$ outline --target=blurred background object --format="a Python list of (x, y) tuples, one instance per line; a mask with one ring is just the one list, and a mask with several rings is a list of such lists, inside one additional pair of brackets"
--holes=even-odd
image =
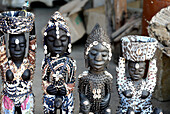
[[(5, 6), (15, 8), (20, 8), (25, 2), (25, 0), (2, 0), (2, 4)], [(29, 2), (31, 6), (35, 3), (38, 3), (43, 4), (48, 7), (52, 7), (55, 5), (53, 3), (56, 1), (60, 1), (58, 0), (29, 0)], [(67, 2), (72, 1), (70, 0), (61, 0)]]

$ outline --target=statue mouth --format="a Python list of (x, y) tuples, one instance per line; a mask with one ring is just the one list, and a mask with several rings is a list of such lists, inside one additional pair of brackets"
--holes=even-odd
[(133, 75), (133, 79), (140, 79), (142, 77), (139, 75)]

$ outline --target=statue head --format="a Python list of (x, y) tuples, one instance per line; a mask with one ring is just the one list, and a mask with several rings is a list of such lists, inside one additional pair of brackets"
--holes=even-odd
[(142, 61), (139, 62), (129, 61), (128, 65), (128, 69), (129, 73), (131, 79), (135, 81), (138, 80), (140, 80), (144, 78), (145, 71), (145, 67), (146, 63)]
[(62, 16), (59, 12), (55, 12), (52, 16), (47, 25), (44, 33), (44, 51), (45, 49), (44, 53), (46, 54), (50, 54), (53, 57), (58, 56), (56, 57), (63, 56), (65, 53), (66, 55), (71, 53), (71, 40), (68, 26), (67, 25), (67, 24)]
[(100, 24), (96, 24), (96, 25), (89, 36), (88, 36), (85, 47), (85, 61), (86, 67), (90, 67), (90, 70), (97, 73), (97, 72), (104, 71), (104, 70), (106, 67), (108, 63), (111, 59), (112, 54), (111, 51), (111, 46), (109, 37), (108, 37), (104, 31), (99, 25)]
[[(145, 36), (144, 36), (128, 35), (130, 36), (126, 36), (121, 39), (122, 41), (122, 49), (123, 57), (127, 60), (129, 61), (128, 68), (129, 66), (129, 73), (132, 80), (138, 80), (144, 78), (146, 78), (147, 72), (148, 74), (147, 70), (149, 70), (148, 67), (146, 67), (146, 63), (149, 63), (146, 61), (153, 59), (155, 52), (157, 48), (158, 41), (154, 38), (149, 37)], [(125, 66), (124, 64), (123, 66)], [(147, 68), (146, 70), (145, 69), (146, 68)], [(144, 72), (146, 71), (146, 73)]]
[(11, 56), (11, 59), (14, 61), (20, 61), (21, 60), (22, 61), (23, 60), (25, 55), (26, 43), (25, 34), (23, 33), (21, 34), (10, 34), (9, 37), (9, 52)]

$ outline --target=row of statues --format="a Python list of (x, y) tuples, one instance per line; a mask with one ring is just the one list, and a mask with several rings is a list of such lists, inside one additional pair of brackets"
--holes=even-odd
[[(1, 96), (1, 114), (13, 114), (17, 112), (19, 114), (30, 114), (34, 113), (34, 96), (32, 92), (33, 75), (35, 71), (36, 39), (34, 19), (34, 13), (23, 11), (17, 11), (1, 12), (0, 17), (0, 65), (3, 84), (3, 88)], [(72, 114), (74, 110), (73, 93), (76, 78), (75, 74), (76, 70), (76, 61), (69, 56), (71, 52), (71, 37), (67, 23), (61, 14), (57, 10), (51, 17), (46, 26), (44, 31), (43, 42), (45, 57), (42, 62), (42, 87), (44, 92), (43, 97), (43, 104), (44, 114), (55, 114), (57, 109), (59, 109), (61, 114)], [(136, 113), (147, 114), (151, 113), (158, 114), (163, 112), (157, 108), (153, 109), (151, 102), (151, 97), (156, 84), (156, 74), (157, 72), (156, 61), (153, 57), (156, 50), (157, 40), (153, 38), (140, 36), (128, 36), (123, 38), (122, 39), (122, 48), (123, 56), (119, 58), (118, 68), (116, 68), (117, 74), (117, 87), (120, 98), (120, 104), (117, 113), (120, 114), (131, 114)], [(111, 44), (109, 38), (99, 24), (97, 24), (88, 37), (86, 41), (84, 53), (85, 65), (89, 70), (84, 72), (78, 76), (78, 89), (80, 101), (80, 113), (85, 114), (112, 114), (110, 106), (109, 107), (113, 85), (113, 77), (106, 69), (109, 62), (112, 56)], [(27, 42), (25, 33), (29, 33), (29, 40), (28, 53), (26, 56)], [(129, 76), (126, 76), (125, 69), (125, 63), (128, 59), (128, 66)]]

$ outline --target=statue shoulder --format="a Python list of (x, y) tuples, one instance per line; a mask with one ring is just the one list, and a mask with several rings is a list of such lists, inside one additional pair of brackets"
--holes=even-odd
[(79, 74), (78, 78), (81, 79), (84, 77), (88, 76), (89, 71), (84, 71), (83, 73)]
[(107, 77), (108, 78), (112, 80), (113, 78), (113, 76), (107, 71), (104, 72)]

